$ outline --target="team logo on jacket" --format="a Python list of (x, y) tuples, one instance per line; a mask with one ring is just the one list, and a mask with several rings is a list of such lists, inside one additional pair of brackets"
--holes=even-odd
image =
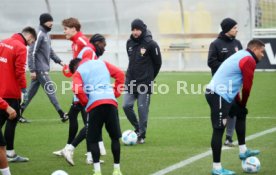
[(146, 51), (146, 50), (143, 46), (140, 50), (141, 56), (143, 57)]
[(0, 57), (0, 62), (7, 63), (8, 60), (6, 59), (8, 58)]
[(237, 46), (235, 48), (236, 53), (237, 52), (239, 51), (239, 50)]
[(228, 49), (226, 48), (222, 48), (221, 52), (224, 53), (228, 52)]
[(128, 52), (132, 52), (133, 51), (132, 47), (129, 47), (128, 50)]

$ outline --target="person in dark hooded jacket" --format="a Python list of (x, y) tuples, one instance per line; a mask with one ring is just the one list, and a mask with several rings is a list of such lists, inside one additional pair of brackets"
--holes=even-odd
[[(237, 23), (236, 21), (230, 18), (226, 18), (224, 19), (223, 19), (220, 25), (222, 30), (219, 35), (218, 38), (211, 43), (209, 48), (208, 61), (208, 66), (211, 68), (212, 76), (216, 73), (217, 70), (224, 61), (229, 57), (238, 51), (242, 49), (242, 46), (239, 40), (235, 39), (238, 32)], [(236, 119), (236, 115), (233, 107), (230, 112), (228, 119), (227, 117), (227, 122), (226, 139), (224, 145), (232, 147), (233, 146), (234, 146), (232, 142), (233, 142), (232, 138), (235, 127)]]
[[(146, 24), (140, 19), (135, 19), (131, 24), (132, 33), (129, 40), (128, 39), (126, 47), (129, 60), (128, 68), (126, 75), (126, 82), (127, 92), (124, 96), (124, 100), (123, 107), (125, 113), (128, 119), (135, 129), (135, 131), (138, 135), (138, 139), (137, 143), (144, 143), (146, 132), (150, 100), (150, 94), (152, 93), (153, 83), (154, 80), (158, 74), (162, 63), (160, 49), (158, 45), (152, 38), (151, 32), (147, 28)], [(138, 108), (139, 122), (133, 109), (135, 99), (138, 101)]]

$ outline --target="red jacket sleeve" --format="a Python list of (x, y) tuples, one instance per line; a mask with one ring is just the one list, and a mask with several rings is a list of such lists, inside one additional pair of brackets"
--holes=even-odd
[(2, 110), (6, 110), (8, 107), (9, 106), (7, 102), (0, 97), (0, 109)]
[(21, 89), (24, 88), (26, 88), (27, 84), (26, 86), (26, 77), (25, 73), (26, 63), (27, 51), (26, 47), (21, 47), (23, 48), (19, 48), (16, 53), (15, 66), (15, 75), (19, 85)]
[(249, 97), (251, 89), (253, 83), (254, 73), (256, 67), (256, 63), (254, 59), (251, 57), (246, 57), (242, 59), (239, 64), (242, 73), (243, 79), (242, 95), (241, 104), (241, 105), (245, 107), (247, 103), (247, 101)]
[(109, 71), (111, 77), (115, 79), (114, 87), (113, 88), (115, 97), (118, 98), (121, 94), (124, 89), (123, 87), (125, 80), (125, 75), (123, 71), (119, 68), (105, 61), (106, 66)]
[(87, 106), (86, 105), (88, 102), (88, 98), (83, 88), (83, 81), (81, 76), (79, 72), (75, 72), (77, 73), (74, 73), (73, 78), (73, 89), (72, 89), (74, 93), (78, 98), (80, 102), (83, 106)]

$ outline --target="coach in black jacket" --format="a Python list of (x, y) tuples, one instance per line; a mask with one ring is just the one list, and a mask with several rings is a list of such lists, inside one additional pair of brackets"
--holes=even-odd
[(225, 18), (221, 23), (222, 33), (221, 31), (218, 37), (218, 38), (211, 43), (209, 48), (208, 61), (208, 65), (211, 69), (212, 73), (213, 76), (217, 70), (222, 63), (224, 61), (233, 54), (239, 50), (243, 49), (242, 48), (240, 41), (235, 38), (237, 34), (238, 30), (237, 29), (237, 22), (230, 18)]
[[(135, 19), (131, 24), (132, 33), (128, 41), (126, 47), (129, 59), (129, 63), (126, 75), (126, 80), (127, 92), (124, 97), (124, 101), (123, 108), (126, 115), (129, 120), (135, 129), (135, 131), (138, 135), (138, 143), (144, 143), (144, 141), (146, 134), (149, 107), (150, 99), (150, 95), (152, 92), (152, 88), (153, 82), (159, 72), (162, 63), (160, 49), (158, 45), (152, 38), (151, 32), (147, 28), (143, 21), (139, 19)], [(134, 102), (137, 98), (138, 103), (139, 123), (133, 108)]]
[[(214, 75), (217, 70), (222, 63), (224, 61), (233, 54), (242, 49), (242, 46), (239, 40), (235, 39), (236, 36), (238, 31), (237, 26), (237, 22), (234, 20), (230, 18), (226, 18), (222, 20), (221, 25), (222, 33), (221, 31), (217, 39), (210, 44), (208, 59), (208, 65), (211, 69), (212, 75)], [(227, 122), (226, 139), (224, 145), (232, 147), (233, 146), (234, 146), (232, 142), (233, 142), (232, 137), (234, 132), (236, 121), (236, 114), (233, 107), (232, 109), (231, 107), (230, 115), (231, 116), (227, 118)]]

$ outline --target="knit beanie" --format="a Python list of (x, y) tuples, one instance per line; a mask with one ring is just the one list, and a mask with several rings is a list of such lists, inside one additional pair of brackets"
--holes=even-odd
[(223, 33), (226, 33), (232, 29), (237, 23), (236, 21), (230, 18), (227, 18), (223, 19), (223, 20), (220, 25), (221, 25), (221, 30), (222, 28)]
[(42, 25), (47, 22), (49, 21), (53, 21), (53, 20), (52, 16), (48, 13), (45, 13), (41, 14), (39, 18), (40, 21), (40, 25)]
[(145, 32), (147, 28), (146, 24), (144, 24), (144, 22), (140, 19), (135, 19), (131, 24), (131, 30), (136, 29), (138, 29), (142, 31), (143, 32)]

